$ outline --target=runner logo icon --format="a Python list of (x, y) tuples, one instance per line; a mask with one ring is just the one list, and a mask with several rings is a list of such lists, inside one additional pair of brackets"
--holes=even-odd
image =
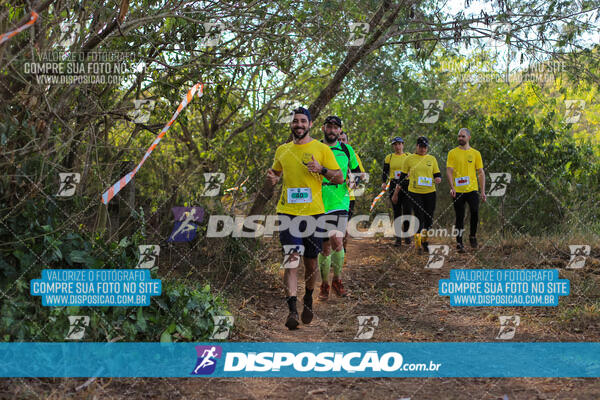
[(365, 40), (371, 26), (367, 23), (363, 23), (351, 22), (349, 25), (350, 31), (350, 35), (348, 40), (346, 46), (352, 47), (361, 46), (364, 44)]
[(85, 330), (87, 326), (89, 326), (90, 316), (68, 316), (70, 328), (64, 340), (81, 340), (84, 336)]
[(135, 268), (139, 268), (150, 269), (154, 267), (157, 258), (160, 252), (160, 245), (138, 245), (140, 255), (138, 263)]
[(586, 262), (586, 258), (590, 255), (591, 246), (587, 245), (569, 245), (571, 256), (570, 254), (570, 259), (568, 264), (566, 268), (573, 269), (579, 269), (584, 267)]
[(444, 107), (444, 101), (436, 99), (431, 100), (423, 100), (424, 111), (423, 112), (423, 116), (420, 122), (423, 123), (434, 123), (438, 121), (440, 114)]
[(449, 254), (449, 245), (429, 245), (429, 257), (425, 269), (437, 269), (442, 268), (445, 260), (445, 256)]
[(204, 173), (205, 183), (201, 196), (206, 197), (214, 197), (219, 195), (221, 187), (225, 180), (225, 174), (220, 172), (216, 172), (214, 173)]
[(59, 173), (60, 186), (57, 194), (55, 195), (58, 197), (70, 197), (74, 195), (76, 189), (76, 185), (80, 182), (80, 173)]
[(214, 346), (200, 345), (195, 347), (198, 356), (196, 366), (191, 374), (194, 375), (207, 375), (211, 374), (215, 371), (217, 363), (217, 359), (220, 359), (222, 356), (222, 350), (221, 346)]
[(499, 197), (504, 196), (508, 185), (511, 181), (511, 174), (502, 172), (500, 173), (490, 173), (490, 179), (491, 183), (489, 191), (487, 196), (492, 197)]
[(500, 329), (495, 339), (502, 340), (509, 340), (514, 338), (516, 332), (516, 328), (520, 323), (520, 316), (499, 316), (500, 322)]
[(233, 326), (234, 320), (234, 316), (213, 315), (214, 327), (213, 332), (210, 337), (211, 340), (223, 340), (228, 338), (230, 332), (230, 328)]
[(203, 207), (173, 207), (172, 209), (175, 219), (175, 224), (171, 235), (168, 240), (168, 242), (188, 242), (194, 240), (197, 233), (198, 224), (202, 221), (204, 213)]
[(378, 316), (357, 316), (358, 322), (359, 327), (356, 335), (354, 339), (358, 339), (367, 340), (372, 338), (374, 333), (375, 329), (378, 325), (379, 320)]

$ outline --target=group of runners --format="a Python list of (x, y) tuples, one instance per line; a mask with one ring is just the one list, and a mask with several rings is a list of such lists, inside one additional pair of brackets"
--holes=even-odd
[[(328, 300), (330, 289), (338, 296), (345, 297), (347, 293), (342, 283), (341, 274), (345, 259), (346, 225), (353, 212), (354, 203), (353, 190), (357, 181), (366, 176), (360, 159), (348, 141), (349, 137), (342, 129), (342, 120), (336, 116), (327, 116), (322, 127), (323, 140), (319, 141), (309, 136), (313, 123), (309, 110), (301, 107), (294, 110), (291, 125), (292, 141), (277, 147), (272, 167), (267, 171), (267, 181), (274, 186), (282, 179), (282, 191), (276, 209), (278, 215), (288, 217), (292, 224), (279, 230), (281, 245), (303, 256), (305, 271), (305, 292), (303, 298), (303, 308), (300, 318), (297, 309), (298, 265), (284, 269), (284, 281), (289, 311), (285, 324), (289, 329), (297, 329), (300, 323), (309, 324), (313, 318), (313, 294), (319, 272), (321, 277), (319, 297), (322, 301)], [(436, 185), (440, 184), (442, 176), (436, 158), (428, 154), (429, 142), (425, 136), (417, 137), (415, 154), (404, 152), (404, 141), (400, 136), (392, 139), (393, 152), (385, 157), (382, 178), (382, 189), (386, 189), (392, 202), (395, 221), (405, 221), (402, 225), (394, 223), (396, 246), (401, 246), (403, 236), (406, 244), (410, 244), (409, 224), (404, 217), (414, 212), (420, 224), (415, 237), (424, 251), (428, 251), (428, 231), (432, 226), (436, 200)], [(458, 146), (447, 154), (446, 171), (456, 216), (455, 228), (458, 252), (464, 252), (463, 238), (465, 209), (467, 203), (470, 209), (470, 221), (469, 242), (472, 247), (477, 247), (476, 235), (478, 222), (479, 199), (485, 200), (485, 177), (480, 153), (468, 145), (472, 133), (463, 127), (458, 134)]]

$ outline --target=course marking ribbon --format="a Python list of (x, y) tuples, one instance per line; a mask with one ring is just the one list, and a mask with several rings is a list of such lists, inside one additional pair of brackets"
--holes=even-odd
[(198, 97), (202, 97), (203, 93), (203, 83), (197, 83), (189, 90), (186, 96), (179, 105), (176, 111), (169, 122), (164, 126), (162, 130), (149, 148), (140, 162), (135, 168), (110, 187), (107, 191), (102, 194), (102, 202), (106, 204), (126, 185), (129, 183), (158, 144), (162, 138), (169, 129), (182, 110), (190, 103), (199, 87)]
[(20, 27), (12, 31), (0, 35), (0, 44), (4, 43), (5, 42), (22, 31), (28, 28), (34, 24), (38, 18), (39, 16), (36, 12), (32, 10), (31, 13), (31, 17), (29, 21), (27, 23)]
[(376, 204), (386, 192), (389, 189), (390, 183), (392, 181), (388, 182), (384, 190), (381, 191), (374, 199), (369, 210), (372, 211)]

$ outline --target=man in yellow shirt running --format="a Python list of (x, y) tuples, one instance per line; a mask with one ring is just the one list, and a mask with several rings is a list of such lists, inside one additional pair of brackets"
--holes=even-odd
[[(273, 165), (267, 172), (267, 179), (274, 187), (283, 175), (281, 196), (276, 209), (279, 217), (289, 219), (288, 228), (280, 228), (279, 236), (282, 246), (289, 246), (293, 249), (304, 246), (305, 288), (302, 322), (307, 324), (313, 319), (312, 296), (318, 274), (317, 267), (317, 257), (322, 249), (322, 237), (323, 229), (316, 228), (311, 231), (310, 226), (315, 227), (314, 221), (325, 212), (322, 196), (322, 187), (323, 177), (336, 184), (344, 184), (344, 177), (333, 153), (329, 146), (311, 138), (309, 134), (312, 123), (310, 112), (306, 109), (301, 107), (294, 110), (291, 128), (293, 141), (279, 146), (276, 151)], [(297, 308), (297, 265), (287, 268), (284, 263), (285, 270), (283, 279), (286, 287), (289, 314), (284, 325), (291, 330), (297, 328), (299, 324)], [(298, 259), (300, 250), (292, 250), (288, 257), (292, 256)]]
[[(455, 227), (458, 232), (457, 239), (457, 250), (464, 253), (463, 237), (466, 202), (469, 206), (470, 212), (470, 224), (469, 241), (472, 248), (477, 248), (476, 234), (478, 225), (478, 220), (479, 198), (484, 202), (486, 201), (485, 188), (485, 175), (481, 156), (480, 152), (469, 146), (471, 134), (467, 128), (461, 128), (458, 133), (458, 142), (459, 146), (451, 150), (448, 154), (446, 165), (446, 171), (450, 187), (450, 194), (454, 199), (453, 204), (456, 216)], [(482, 190), (478, 194), (478, 189)]]

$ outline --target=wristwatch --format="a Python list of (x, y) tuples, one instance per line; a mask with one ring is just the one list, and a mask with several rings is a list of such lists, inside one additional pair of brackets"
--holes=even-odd
[(321, 171), (320, 172), (321, 175), (326, 175), (326, 174), (328, 171), (329, 170), (325, 167), (322, 167)]

